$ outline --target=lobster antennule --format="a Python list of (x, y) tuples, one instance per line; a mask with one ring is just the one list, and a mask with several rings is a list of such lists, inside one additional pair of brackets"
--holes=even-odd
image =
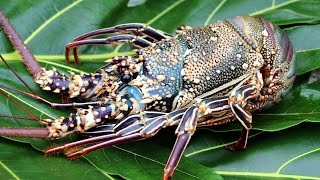
[(7, 18), (4, 14), (3, 11), (0, 11), (0, 23), (2, 26), (4, 30), (4, 31), (8, 36), (10, 41), (14, 47), (19, 53), (21, 55), (25, 65), (26, 65), (28, 70), (30, 74), (32, 74), (34, 78), (41, 72), (41, 68), (40, 66), (33, 55), (30, 52), (30, 51), (24, 43)]
[(8, 127), (6, 128), (0, 128), (0, 136), (20, 137), (38, 138), (46, 138), (50, 137), (50, 133), (49, 129), (45, 128), (16, 128)]

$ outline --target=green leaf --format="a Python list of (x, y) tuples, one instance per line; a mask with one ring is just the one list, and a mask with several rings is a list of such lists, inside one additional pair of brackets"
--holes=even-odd
[(320, 161), (320, 143), (318, 139), (320, 132), (318, 131), (320, 124), (313, 124), (305, 124), (281, 131), (275, 132), (254, 132), (250, 138), (248, 148), (242, 152), (235, 152), (225, 151), (224, 146), (232, 142), (231, 138), (235, 138), (239, 134), (229, 133), (211, 133), (210, 129), (201, 130), (195, 135), (186, 152), (185, 156), (212, 168), (225, 179), (311, 179), (320, 179), (320, 173), (317, 166)]
[(305, 121), (310, 122), (320, 122), (320, 82), (312, 84), (306, 84), (305, 79), (307, 79), (307, 76), (302, 76), (297, 79), (295, 84), (291, 91), (284, 97), (282, 102), (281, 102), (272, 109), (264, 112), (260, 112), (256, 114), (257, 122), (256, 120), (255, 128), (267, 131), (272, 131), (284, 129), (297, 124)]
[(0, 157), (0, 179), (33, 179), (37, 178), (44, 179), (55, 179), (59, 178), (68, 179), (73, 179), (76, 177), (81, 177), (85, 179), (111, 179), (113, 178), (109, 175), (102, 173), (101, 170), (91, 165), (83, 160), (67, 161), (62, 157), (58, 157), (50, 158), (44, 157), (41, 152), (34, 151), (28, 144), (18, 143), (0, 138), (0, 146), (1, 150)]
[[(253, 127), (260, 132), (253, 133), (250, 139), (248, 150), (240, 153), (234, 153), (224, 150), (223, 146), (234, 142), (238, 137), (238, 132), (239, 127), (237, 122), (212, 129), (200, 130), (196, 132), (186, 152), (179, 165), (174, 179), (217, 179), (221, 178), (212, 172), (215, 171), (226, 179), (266, 179), (270, 178), (289, 179), (316, 179), (320, 177), (317, 173), (319, 161), (319, 142), (313, 137), (318, 137), (317, 129), (319, 125), (309, 123), (295, 126), (305, 121), (320, 122), (320, 112), (319, 103), (320, 83), (307, 84), (309, 72), (320, 67), (320, 33), (319, 29), (320, 15), (320, 3), (316, 0), (267, 0), (258, 2), (253, 0), (233, 1), (229, 0), (180, 0), (154, 1), (150, 0), (141, 5), (129, 8), (126, 0), (95, 1), (83, 0), (47, 1), (35, 0), (33, 1), (0, 1), (0, 7), (6, 14), (15, 28), (32, 52), (44, 67), (55, 67), (65, 72), (70, 70), (75, 71), (93, 72), (104, 64), (103, 60), (120, 54), (128, 54), (129, 46), (121, 46), (115, 49), (111, 47), (97, 46), (81, 47), (81, 53), (82, 65), (78, 67), (73, 64), (67, 66), (64, 61), (64, 48), (74, 37), (89, 31), (118, 24), (130, 22), (142, 22), (171, 34), (181, 24), (193, 26), (199, 26), (239, 15), (259, 15), (283, 27), (290, 38), (296, 51), (298, 65), (297, 74), (299, 75), (294, 86), (281, 103), (268, 111), (255, 114)], [(40, 173), (45, 179), (62, 178), (81, 178), (118, 179), (115, 174), (127, 179), (160, 179), (168, 156), (175, 140), (174, 127), (162, 131), (155, 137), (149, 140), (125, 144), (104, 149), (90, 154), (78, 161), (72, 161), (66, 160), (61, 157), (42, 157), (38, 150), (43, 150), (54, 145), (73, 141), (79, 137), (71, 136), (58, 141), (48, 140), (14, 138), (14, 142), (1, 138), (0, 165), (0, 179), (25, 179), (38, 178)], [(0, 95), (0, 115), (16, 116), (32, 118), (31, 114), (38, 118), (55, 118), (61, 116), (67, 116), (73, 109), (53, 109), (49, 106), (13, 91), (7, 90), (4, 94), (9, 94), (19, 105), (14, 104), (6, 96)], [(3, 56), (31, 88), (38, 94), (54, 102), (59, 102), (60, 97), (42, 91), (33, 81), (5, 35), (1, 32), (0, 39), (0, 51)], [(28, 91), (23, 85), (4, 65), (0, 63), (0, 84), (24, 91)], [(8, 118), (0, 118), (0, 127), (40, 127), (39, 123), (30, 121)], [(23, 111), (21, 107), (26, 108), (30, 113)], [(28, 147), (26, 143), (31, 144), (32, 148)], [(278, 132), (264, 132), (283, 130)], [(60, 173), (66, 170), (67, 174)], [(14, 157), (16, 162), (10, 160)]]

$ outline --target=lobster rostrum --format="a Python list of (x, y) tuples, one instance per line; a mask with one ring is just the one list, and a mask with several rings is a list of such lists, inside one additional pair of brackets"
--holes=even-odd
[[(69, 63), (69, 54), (73, 51), (75, 62), (79, 65), (78, 48), (84, 45), (116, 45), (123, 42), (127, 42), (137, 48), (133, 56), (119, 56), (107, 60), (107, 64), (92, 74), (76, 74), (72, 72), (70, 78), (55, 69), (49, 70), (40, 67), (2, 12), (0, 12), (0, 22), (13, 45), (20, 53), (28, 70), (42, 89), (56, 93), (65, 94), (75, 102), (60, 104), (51, 103), (56, 107), (76, 107), (78, 111), (67, 117), (40, 120), (48, 127), (44, 129), (5, 128), (0, 128), (0, 135), (7, 136), (25, 136), (49, 138), (60, 138), (74, 132), (87, 133), (92, 137), (47, 150), (46, 155), (89, 143), (91, 145), (66, 155), (70, 158), (82, 155), (101, 148), (120, 143), (152, 137), (161, 129), (170, 126), (177, 125), (176, 133), (177, 139), (164, 171), (164, 179), (171, 179), (181, 157), (186, 147), (197, 127), (218, 125), (236, 120), (242, 124), (243, 128), (241, 135), (237, 143), (227, 148), (234, 150), (242, 150), (247, 146), (248, 133), (252, 126), (252, 113), (269, 107), (281, 100), (281, 98), (291, 87), (295, 78), (295, 64), (293, 48), (290, 41), (279, 27), (259, 17), (241, 16), (196, 28), (184, 27), (177, 31), (176, 35), (172, 36), (140, 23), (123, 24), (90, 32), (79, 36), (66, 46), (66, 59)], [(114, 34), (104, 39), (94, 39), (95, 36)]]

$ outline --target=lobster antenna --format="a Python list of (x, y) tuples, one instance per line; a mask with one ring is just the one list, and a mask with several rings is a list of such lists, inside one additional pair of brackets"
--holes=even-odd
[(24, 137), (41, 138), (46, 138), (50, 137), (50, 131), (46, 128), (6, 128), (0, 127), (0, 136), (4, 136), (19, 137)]
[(16, 116), (15, 116), (1, 115), (0, 116), (0, 117), (9, 118), (16, 119), (25, 120), (38, 121), (33, 118), (29, 118)]
[(16, 101), (11, 97), (5, 93), (2, 89), (0, 89), (0, 93), (2, 94), (13, 103), (18, 107), (20, 108), (25, 112), (35, 119), (36, 121), (40, 121), (39, 118), (38, 118), (31, 112), (23, 106)]
[(55, 103), (52, 103), (46, 99), (36, 94), (29, 93), (18, 89), (13, 89), (15, 88), (8, 87), (1, 85), (0, 84), (0, 88), (9, 90), (18, 92), (22, 94), (26, 95), (33, 98), (37, 100), (39, 100), (50, 105), (50, 106), (54, 106)]
[(36, 94), (30, 87), (17, 73), (6, 61), (0, 53), (0, 57), (1, 59), (4, 63), (15, 75), (25, 86), (33, 95), (37, 95)]
[(17, 51), (18, 51), (26, 65), (29, 72), (30, 73), (32, 74), (34, 78), (42, 71), (41, 68), (35, 58), (30, 52), (30, 51), (24, 43), (7, 18), (5, 16), (3, 12), (3, 11), (0, 10), (0, 24), (1, 24), (4, 31), (9, 39), (11, 43)]

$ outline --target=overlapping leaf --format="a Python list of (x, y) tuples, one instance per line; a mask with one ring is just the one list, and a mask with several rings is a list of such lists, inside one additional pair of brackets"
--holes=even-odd
[[(218, 127), (213, 130), (201, 130), (196, 134), (186, 152), (187, 158), (183, 158), (175, 176), (176, 179), (207, 179), (220, 178), (212, 172), (216, 171), (225, 178), (250, 179), (262, 178), (301, 179), (315, 179), (320, 176), (316, 170), (320, 163), (319, 154), (319, 144), (316, 137), (320, 137), (317, 131), (318, 125), (312, 124), (304, 124), (294, 128), (288, 128), (304, 121), (320, 122), (320, 101), (320, 83), (307, 84), (308, 72), (320, 67), (320, 33), (319, 29), (320, 11), (320, 3), (316, 0), (295, 0), (287, 1), (279, 0), (261, 1), (247, 0), (241, 1), (215, 0), (211, 1), (205, 0), (171, 0), (159, 2), (149, 0), (145, 4), (131, 8), (127, 8), (128, 1), (122, 0), (102, 1), (72, 0), (67, 1), (0, 1), (0, 9), (4, 10), (18, 32), (43, 66), (54, 66), (64, 71), (73, 70), (81, 70), (87, 72), (92, 72), (105, 63), (101, 60), (129, 51), (125, 45), (119, 51), (109, 47), (85, 47), (80, 50), (87, 56), (82, 56), (82, 67), (68, 66), (63, 61), (64, 46), (79, 34), (92, 30), (128, 22), (143, 22), (162, 30), (171, 33), (180, 25), (200, 26), (218, 20), (246, 14), (262, 16), (284, 27), (297, 51), (298, 68), (297, 72), (299, 76), (297, 82), (291, 91), (278, 106), (267, 111), (256, 114), (254, 121), (254, 128), (264, 131), (284, 130), (279, 132), (256, 134), (251, 140), (247, 151), (240, 153), (232, 153), (224, 150), (223, 146), (234, 141), (238, 135), (226, 131), (238, 130), (235, 126)], [(22, 143), (14, 143), (14, 147), (8, 140), (1, 139), (0, 170), (1, 177), (22, 178), (36, 177), (35, 171), (48, 172), (63, 171), (68, 164), (68, 172), (74, 168), (77, 173), (63, 174), (47, 173), (48, 179), (58, 177), (66, 177), (70, 176), (88, 178), (87, 174), (82, 172), (92, 171), (94, 177), (107, 178), (117, 178), (107, 174), (116, 174), (129, 179), (159, 179), (174, 140), (173, 130), (165, 130), (153, 139), (142, 142), (137, 142), (108, 148), (86, 156), (84, 161), (63, 161), (62, 159), (33, 157), (38, 153), (30, 148), (28, 152), (18, 148), (27, 144)], [(43, 92), (33, 83), (32, 78), (27, 72), (5, 36), (1, 33), (0, 40), (0, 51), (26, 82), (39, 94), (55, 102), (59, 101), (59, 96), (53, 97), (47, 93)], [(37, 117), (46, 118), (52, 118), (69, 114), (71, 110), (52, 109), (48, 106), (14, 92), (7, 91), (16, 101)], [(0, 100), (1, 114), (14, 116), (31, 117), (21, 109), (2, 95)], [(27, 90), (2, 63), (1, 66), (0, 83), (4, 85), (23, 90)], [(1, 118), (0, 126), (40, 126), (35, 122)], [(34, 148), (42, 150), (56, 142), (47, 140), (25, 139), (14, 139), (20, 142), (29, 142)], [(26, 165), (14, 166), (23, 160), (27, 153), (31, 158), (24, 161)], [(40, 169), (42, 161), (50, 166)], [(37, 165), (34, 161), (38, 161), (38, 167), (31, 168), (28, 164)], [(70, 137), (60, 141), (71, 141)], [(6, 151), (12, 154), (1, 153)]]

